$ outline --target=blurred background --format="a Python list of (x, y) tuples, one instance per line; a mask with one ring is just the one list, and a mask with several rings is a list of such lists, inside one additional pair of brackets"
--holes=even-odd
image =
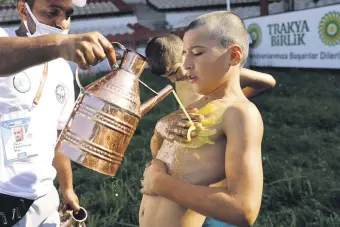
[[(277, 80), (276, 87), (251, 100), (258, 106), (265, 124), (265, 132), (263, 142), (263, 160), (265, 179), (262, 208), (255, 226), (272, 227), (302, 226), (315, 227), (319, 226), (332, 227), (340, 227), (340, 221), (340, 0), (230, 0), (230, 9), (244, 20), (252, 41), (248, 63), (251, 69), (270, 74)], [(110, 40), (122, 43), (125, 47), (133, 49), (144, 55), (145, 46), (149, 38), (157, 34), (172, 33), (182, 37), (185, 27), (196, 17), (208, 12), (226, 9), (228, 4), (225, 0), (88, 0), (85, 8), (76, 8), (70, 33), (82, 33), (97, 30)], [(124, 161), (115, 177), (108, 177), (74, 164), (74, 185), (82, 205), (89, 211), (88, 227), (138, 226), (138, 211), (141, 199), (140, 188), (140, 179), (146, 163), (151, 159), (149, 145), (156, 121), (179, 107), (171, 94), (142, 119), (125, 155)], [(0, 27), (18, 27), (19, 20), (14, 2), (0, 1)], [(85, 86), (110, 71), (105, 61), (87, 71), (82, 71), (81, 81)], [(167, 80), (153, 75), (146, 69), (140, 78), (155, 90), (160, 90), (168, 84)], [(142, 101), (152, 96), (152, 93), (141, 85), (141, 97)], [(80, 92), (75, 82), (76, 95)], [(71, 67), (74, 71), (76, 66), (70, 62)]]

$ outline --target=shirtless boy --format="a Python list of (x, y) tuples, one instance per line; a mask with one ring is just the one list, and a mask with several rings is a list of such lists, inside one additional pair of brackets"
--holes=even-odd
[[(183, 41), (178, 36), (171, 34), (167, 34), (154, 37), (149, 41), (146, 47), (146, 56), (148, 59), (149, 66), (152, 72), (157, 75), (161, 75), (166, 78), (175, 83), (177, 93), (184, 104), (186, 106), (199, 99), (203, 96), (202, 95), (195, 93), (191, 83), (186, 75), (186, 71), (183, 67), (183, 53)], [(247, 69), (241, 69), (240, 79), (241, 87), (243, 92), (247, 98), (251, 98), (268, 89), (275, 86), (276, 81), (271, 75), (262, 73)], [(177, 136), (175, 132), (179, 129), (176, 127), (170, 128), (166, 131), (158, 126), (163, 125), (161, 120), (157, 125), (151, 143), (151, 149), (153, 157), (155, 158), (159, 148), (159, 144), (161, 144), (164, 138), (171, 139)], [(203, 226), (211, 226), (228, 227), (229, 225), (209, 218), (205, 220), (204, 216), (197, 214), (197, 222), (200, 217), (202, 223), (204, 222)], [(216, 184), (210, 185), (212, 187), (223, 185), (224, 180)], [(187, 135), (178, 135), (182, 137)]]
[[(261, 147), (263, 131), (263, 124), (260, 114), (255, 105), (250, 102), (242, 92), (240, 84), (240, 75), (241, 67), (247, 56), (248, 50), (247, 32), (241, 19), (237, 16), (228, 12), (216, 12), (199, 17), (190, 24), (184, 38), (184, 67), (195, 91), (204, 97), (188, 106), (190, 108), (197, 108), (204, 117), (202, 121), (203, 128), (198, 128), (196, 137), (190, 142), (179, 143), (165, 138), (159, 146), (157, 156), (145, 170), (142, 190), (144, 194), (140, 210), (140, 226), (202, 226), (195, 222), (197, 215), (192, 210), (205, 216), (220, 220), (236, 226), (249, 226), (255, 222), (260, 208), (263, 182), (263, 177), (261, 157)], [(170, 128), (182, 122), (182, 112), (178, 111), (165, 118), (166, 126)], [(208, 186), (220, 181), (227, 178), (225, 187), (210, 187)], [(187, 134), (185, 130), (179, 134)]]

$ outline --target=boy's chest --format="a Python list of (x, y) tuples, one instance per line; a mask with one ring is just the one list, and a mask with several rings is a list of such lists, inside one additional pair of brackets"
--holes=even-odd
[(208, 144), (207, 139), (193, 140), (195, 147), (193, 148), (193, 144), (189, 145), (174, 144), (173, 142), (168, 141), (164, 141), (161, 148), (158, 153), (157, 157), (167, 164), (169, 174), (176, 178), (192, 183), (192, 184), (207, 185), (218, 182), (225, 177), (225, 162), (226, 140), (224, 136), (219, 132), (214, 135), (209, 137), (209, 142)]
[(204, 100), (200, 100), (189, 107), (198, 108), (198, 114), (205, 116), (201, 122), (203, 126), (203, 129), (196, 129), (197, 136), (193, 137), (190, 143), (174, 143), (170, 141), (164, 141), (157, 157), (165, 162), (171, 175), (182, 180), (187, 181), (194, 184), (207, 185), (217, 182), (225, 177), (225, 165), (226, 137), (224, 131), (224, 126), (223, 117), (228, 105), (222, 100), (215, 100), (211, 102), (207, 102)]

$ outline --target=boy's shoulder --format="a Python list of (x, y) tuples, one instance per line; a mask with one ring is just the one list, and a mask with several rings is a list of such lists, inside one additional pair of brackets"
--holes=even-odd
[(247, 124), (256, 125), (263, 125), (262, 117), (260, 112), (256, 105), (250, 101), (248, 100), (240, 100), (242, 101), (238, 101), (230, 103), (225, 111), (223, 119), (228, 126), (229, 127), (232, 125), (236, 127), (238, 127), (241, 125), (249, 125)]
[(234, 100), (236, 101), (229, 102), (228, 106), (228, 110), (233, 111), (231, 110), (245, 111), (254, 111), (258, 109), (256, 105), (248, 99), (246, 98), (241, 98), (243, 99)]
[(227, 107), (225, 112), (226, 116), (234, 116), (235, 114), (239, 115), (240, 114), (245, 115), (260, 114), (260, 113), (257, 107), (254, 103), (249, 100), (245, 98), (245, 99), (238, 100), (231, 102), (227, 104)]

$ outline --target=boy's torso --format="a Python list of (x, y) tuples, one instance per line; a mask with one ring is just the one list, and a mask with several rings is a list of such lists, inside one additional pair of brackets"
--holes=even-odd
[[(203, 113), (208, 113), (205, 117), (205, 122), (209, 131), (212, 135), (204, 139), (196, 140), (194, 148), (182, 147), (169, 141), (165, 140), (162, 145), (156, 157), (163, 161), (167, 166), (169, 175), (192, 184), (207, 186), (219, 182), (225, 178), (225, 164), (226, 138), (223, 129), (223, 117), (227, 109), (236, 102), (224, 100), (215, 100), (206, 104), (203, 98), (188, 107), (196, 107)], [(140, 226), (165, 226), (173, 227), (176, 226), (202, 226), (205, 217), (193, 211), (187, 209), (165, 198), (158, 196), (144, 196), (142, 202), (140, 209)], [(208, 138), (210, 142), (214, 144), (206, 144)]]

